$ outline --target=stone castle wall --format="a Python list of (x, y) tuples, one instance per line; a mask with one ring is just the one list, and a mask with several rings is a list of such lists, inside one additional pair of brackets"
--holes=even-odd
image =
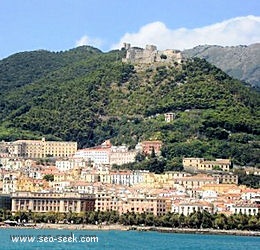
[(169, 49), (161, 51), (157, 50), (157, 47), (153, 45), (146, 45), (145, 49), (141, 48), (133, 47), (128, 43), (125, 43), (123, 48), (126, 50), (126, 56), (123, 60), (123, 62), (136, 63), (148, 63), (161, 62), (172, 63), (174, 62), (181, 63), (182, 59), (183, 59), (182, 55), (180, 51), (174, 50)]

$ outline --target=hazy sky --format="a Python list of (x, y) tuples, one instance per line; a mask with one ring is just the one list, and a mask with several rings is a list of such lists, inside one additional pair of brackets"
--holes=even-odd
[(91, 45), (105, 51), (115, 48), (120, 48), (123, 42), (128, 42), (135, 46), (144, 46), (148, 44), (154, 44), (160, 49), (183, 49), (205, 44), (226, 45), (245, 45), (260, 42), (260, 0), (141, 0), (0, 0), (0, 59), (17, 52), (40, 49), (55, 51), (67, 50), (82, 45)]

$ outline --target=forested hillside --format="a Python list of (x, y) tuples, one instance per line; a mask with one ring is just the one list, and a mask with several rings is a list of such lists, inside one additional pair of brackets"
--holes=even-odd
[[(44, 51), (21, 53), (0, 61), (0, 122), (0, 140), (9, 140), (45, 137), (54, 140), (70, 140), (77, 141), (80, 147), (84, 147), (96, 145), (110, 138), (113, 144), (127, 143), (131, 148), (143, 139), (160, 139), (164, 142), (163, 153), (166, 169), (179, 168), (182, 156), (213, 158), (232, 158), (235, 164), (258, 164), (260, 119), (259, 106), (259, 93), (252, 90), (202, 59), (190, 59), (181, 64), (176, 64), (169, 65), (157, 63), (149, 65), (137, 65), (125, 64), (120, 61), (126, 55), (124, 50), (118, 50), (105, 53), (93, 48), (84, 46), (65, 52), (55, 53)], [(170, 123), (164, 122), (164, 115), (167, 111), (175, 113), (175, 119)]]

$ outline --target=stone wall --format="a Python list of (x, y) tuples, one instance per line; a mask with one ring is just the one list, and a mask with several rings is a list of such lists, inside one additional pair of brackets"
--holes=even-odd
[(126, 56), (127, 57), (123, 58), (123, 62), (136, 63), (148, 63), (161, 62), (172, 63), (174, 62), (181, 63), (182, 59), (183, 59), (182, 55), (180, 51), (174, 50), (169, 49), (161, 51), (157, 50), (157, 47), (153, 45), (146, 45), (145, 49), (141, 48), (133, 47), (128, 43), (124, 43), (124, 47), (122, 48), (126, 50)]

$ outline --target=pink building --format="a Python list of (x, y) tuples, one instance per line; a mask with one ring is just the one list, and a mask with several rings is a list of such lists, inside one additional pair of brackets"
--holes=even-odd
[(141, 142), (142, 149), (144, 154), (148, 155), (152, 153), (153, 149), (155, 153), (155, 154), (159, 155), (161, 150), (162, 145), (162, 141), (157, 140), (155, 141), (145, 141)]

